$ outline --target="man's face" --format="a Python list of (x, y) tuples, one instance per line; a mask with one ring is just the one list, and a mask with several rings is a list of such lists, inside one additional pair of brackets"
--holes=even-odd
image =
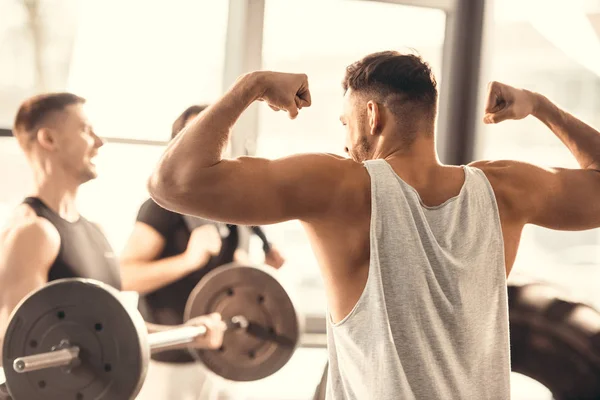
[(344, 126), (346, 131), (346, 138), (345, 149), (351, 158), (358, 162), (362, 162), (370, 158), (371, 153), (373, 136), (370, 135), (371, 129), (367, 113), (367, 105), (363, 98), (352, 92), (352, 89), (348, 89), (344, 96), (342, 113), (340, 120)]
[(94, 163), (94, 159), (98, 152), (98, 149), (103, 145), (103, 141), (95, 134), (87, 117), (82, 104), (77, 104), (68, 106), (61, 112), (56, 115), (51, 128), (55, 147), (53, 152), (50, 153), (53, 161), (69, 175), (72, 176), (81, 183), (86, 182), (97, 177), (96, 167)]

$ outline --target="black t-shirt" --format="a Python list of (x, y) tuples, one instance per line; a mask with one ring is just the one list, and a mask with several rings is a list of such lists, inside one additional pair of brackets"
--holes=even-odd
[(57, 230), (61, 239), (59, 252), (48, 273), (48, 281), (66, 278), (79, 278), (94, 279), (110, 285), (119, 290), (121, 289), (120, 269), (114, 253), (106, 238), (97, 226), (81, 216), (76, 222), (66, 221), (39, 199), (34, 197), (28, 197), (23, 202), (33, 209), (37, 216), (47, 219)]
[[(205, 266), (191, 273), (176, 281), (143, 296), (140, 303), (140, 310), (147, 321), (157, 324), (168, 325), (174, 325), (183, 323), (183, 316), (187, 299), (202, 277), (215, 268), (233, 261), (235, 251), (239, 244), (239, 234), (237, 225), (227, 225), (227, 233), (223, 237), (222, 247), (219, 255), (211, 258)], [(183, 215), (162, 208), (150, 198), (141, 206), (136, 220), (150, 226), (158, 232), (165, 240), (164, 249), (157, 259), (162, 259), (185, 253), (192, 229)], [(158, 361), (181, 363), (194, 361), (186, 351), (166, 351), (152, 356)], [(265, 242), (264, 250), (269, 250), (269, 245), (264, 234), (258, 226), (251, 229)]]

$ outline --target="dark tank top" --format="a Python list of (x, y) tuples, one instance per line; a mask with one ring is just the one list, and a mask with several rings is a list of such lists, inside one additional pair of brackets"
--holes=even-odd
[(38, 216), (47, 219), (57, 230), (60, 236), (60, 247), (59, 252), (48, 273), (48, 281), (66, 278), (81, 278), (94, 279), (110, 285), (119, 290), (121, 289), (120, 269), (114, 253), (106, 238), (97, 226), (81, 216), (76, 222), (70, 222), (62, 218), (39, 199), (34, 197), (28, 197), (22, 202), (33, 209)]

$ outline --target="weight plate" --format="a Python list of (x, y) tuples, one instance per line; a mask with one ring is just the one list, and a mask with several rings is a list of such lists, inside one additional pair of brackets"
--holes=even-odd
[(299, 340), (300, 330), (300, 323), (292, 301), (286, 291), (274, 275), (266, 268), (244, 266), (233, 263), (213, 270), (202, 279), (191, 294), (186, 306), (185, 320), (219, 311), (225, 321), (237, 315), (245, 316), (251, 324), (247, 330), (233, 329), (226, 332), (222, 348), (218, 350), (204, 350), (190, 349), (192, 355), (215, 373), (227, 379), (235, 381), (252, 381), (262, 379), (276, 372), (288, 362), (295, 350)]
[[(84, 279), (65, 279), (52, 282), (25, 298), (13, 312), (5, 337), (2, 357), (8, 389), (14, 399), (43, 400), (132, 400), (140, 390), (146, 375), (149, 358), (146, 325), (137, 310), (130, 311), (120, 300), (120, 292), (109, 286), (96, 281)], [(15, 358), (51, 351), (54, 346), (59, 345), (62, 340), (68, 340), (71, 345), (80, 347), (81, 364), (69, 371), (64, 368), (52, 368), (19, 374), (12, 367)]]

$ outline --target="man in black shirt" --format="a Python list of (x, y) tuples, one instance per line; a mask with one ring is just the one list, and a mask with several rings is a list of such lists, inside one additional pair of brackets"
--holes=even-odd
[[(63, 278), (89, 278), (101, 281), (121, 290), (120, 269), (110, 245), (98, 227), (81, 216), (77, 210), (76, 199), (79, 186), (96, 177), (95, 157), (103, 143), (93, 130), (87, 118), (83, 106), (86, 100), (69, 93), (53, 93), (34, 97), (24, 102), (17, 114), (14, 127), (14, 134), (28, 161), (34, 175), (34, 188), (31, 196), (15, 209), (6, 228), (0, 232), (0, 349), (11, 312), (24, 296), (53, 280)], [(209, 328), (209, 335), (196, 341), (198, 347), (218, 348), (222, 340), (224, 324), (218, 315), (197, 319), (193, 324), (204, 324)], [(173, 327), (148, 324), (150, 332), (168, 329)]]
[[(124, 289), (141, 293), (140, 310), (147, 320), (159, 324), (182, 324), (186, 301), (194, 287), (207, 272), (219, 266), (235, 261), (245, 262), (248, 256), (239, 247), (239, 226), (219, 224), (186, 216), (166, 210), (155, 203), (152, 199), (148, 199), (141, 206), (131, 235), (121, 255), (121, 272)], [(206, 398), (218, 394), (220, 399), (229, 397), (228, 388), (207, 376), (195, 365), (189, 351), (168, 351), (153, 356), (153, 367), (161, 371), (161, 376), (172, 376), (171, 389), (157, 388), (165, 399), (175, 395), (179, 399)], [(253, 233), (261, 238), (265, 255), (265, 263), (276, 268), (280, 268), (285, 261), (278, 251), (268, 240), (260, 227), (251, 227)], [(188, 108), (177, 119), (172, 126), (172, 139), (207, 106), (194, 105)]]
[[(148, 199), (140, 208), (134, 228), (121, 256), (123, 287), (127, 290), (136, 291), (144, 295), (140, 309), (149, 321), (161, 324), (178, 324), (183, 322), (183, 315), (186, 301), (194, 287), (207, 272), (217, 267), (235, 261), (244, 261), (247, 257), (244, 251), (239, 249), (239, 227), (235, 225), (218, 224), (189, 217), (166, 210), (155, 203), (152, 199)], [(277, 268), (283, 264), (284, 260), (259, 227), (251, 227), (252, 231), (262, 239), (266, 263)], [(173, 124), (172, 138), (180, 131), (207, 106), (191, 106), (181, 114)], [(184, 363), (193, 361), (187, 351), (171, 351), (155, 355), (153, 359), (167, 362)]]

